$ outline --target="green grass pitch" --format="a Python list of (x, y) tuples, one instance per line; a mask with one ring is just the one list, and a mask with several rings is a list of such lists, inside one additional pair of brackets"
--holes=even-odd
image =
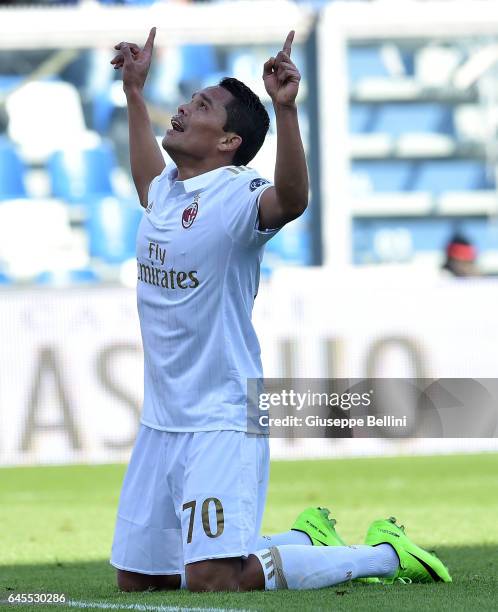
[[(346, 584), (318, 591), (289, 591), (234, 594), (191, 594), (187, 592), (119, 593), (115, 585), (114, 572), (108, 562), (119, 491), (125, 465), (19, 468), (0, 468), (0, 599), (5, 601), (10, 593), (65, 592), (72, 602), (98, 603), (114, 610), (139, 609), (212, 608), (291, 611), (316, 610), (446, 611), (497, 610), (498, 602), (498, 453), (472, 455), (279, 462), (272, 463), (271, 483), (264, 523), (264, 533), (287, 530), (298, 512), (310, 505), (327, 505), (338, 520), (337, 530), (350, 543), (361, 543), (370, 521), (394, 514), (418, 544), (435, 550), (449, 567), (455, 581), (451, 584), (380, 586), (376, 585)], [(0, 603), (0, 608), (16, 610), (61, 610), (60, 606), (17, 606)]]

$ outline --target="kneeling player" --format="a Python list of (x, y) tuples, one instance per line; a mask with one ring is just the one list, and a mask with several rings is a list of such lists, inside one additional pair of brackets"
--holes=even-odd
[(288, 533), (258, 539), (266, 494), (269, 461), (268, 438), (247, 434), (246, 380), (263, 378), (260, 349), (251, 318), (265, 243), (290, 221), (302, 214), (308, 205), (308, 176), (295, 103), (301, 75), (290, 58), (294, 32), (289, 34), (282, 50), (263, 65), (263, 82), (274, 106), (277, 132), (277, 154), (274, 185), (247, 166), (261, 148), (269, 126), (269, 115), (256, 94), (235, 78), (224, 78), (219, 84), (194, 93), (191, 100), (179, 107), (161, 144), (174, 162), (166, 166), (153, 133), (142, 93), (152, 56), (154, 28), (143, 49), (131, 43), (119, 43), (113, 65), (123, 69), (123, 85), (128, 104), (132, 176), (144, 211), (137, 235), (137, 301), (144, 352), (144, 401), (141, 424), (121, 494), (111, 561), (118, 570), (118, 584), (122, 590), (187, 587), (194, 591), (318, 588), (361, 577), (399, 578), (423, 581), (451, 579), (443, 565), (432, 555), (416, 547), (392, 521), (378, 521), (370, 527), (365, 546), (343, 547), (325, 511), (308, 510)]

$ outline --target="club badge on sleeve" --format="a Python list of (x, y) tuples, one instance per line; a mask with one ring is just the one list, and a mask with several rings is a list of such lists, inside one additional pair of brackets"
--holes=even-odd
[(271, 182), (263, 178), (257, 178), (252, 180), (249, 186), (250, 190), (250, 191), (254, 191), (258, 188), (265, 184), (269, 184), (267, 183)]

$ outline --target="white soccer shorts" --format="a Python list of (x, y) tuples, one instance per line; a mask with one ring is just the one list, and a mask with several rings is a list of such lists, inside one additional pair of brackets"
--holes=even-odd
[(141, 425), (125, 477), (120, 498), (110, 563), (116, 568), (152, 575), (168, 575), (181, 573), (187, 563), (214, 558), (246, 557), (253, 552), (260, 529), (265, 504), (269, 470), (269, 446), (267, 438), (236, 431), (184, 432), (165, 432)]

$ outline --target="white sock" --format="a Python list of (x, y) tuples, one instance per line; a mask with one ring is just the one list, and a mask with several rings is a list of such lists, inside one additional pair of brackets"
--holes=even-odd
[(375, 546), (368, 546), (364, 545), (339, 547), (286, 545), (260, 550), (254, 554), (259, 559), (265, 574), (265, 590), (284, 589), (298, 590), (305, 589), (315, 589), (335, 585), (358, 577), (385, 576), (392, 576), (399, 566), (399, 559), (393, 548), (388, 543)]
[(255, 550), (260, 550), (265, 548), (269, 548), (273, 546), (290, 545), (292, 544), (297, 545), (312, 545), (312, 542), (309, 536), (304, 532), (293, 530), (290, 531), (269, 536), (259, 536), (256, 543)]

